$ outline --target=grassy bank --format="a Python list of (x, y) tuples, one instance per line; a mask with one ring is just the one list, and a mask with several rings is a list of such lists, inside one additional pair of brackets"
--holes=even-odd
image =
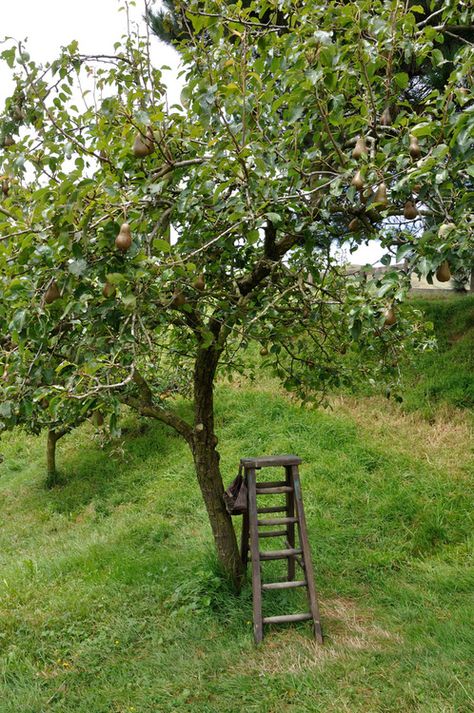
[[(164, 427), (130, 422), (122, 452), (100, 449), (88, 425), (61, 442), (58, 455), (65, 484), (49, 492), (43, 488), (43, 440), (7, 434), (0, 447), (4, 459), (0, 467), (0, 713), (63, 713), (162, 712), (229, 713), (244, 710), (256, 713), (422, 711), (428, 713), (466, 713), (473, 709), (474, 587), (472, 548), (473, 461), (468, 417), (459, 412), (453, 419), (436, 418), (430, 423), (415, 413), (404, 415), (388, 401), (338, 399), (332, 413), (304, 411), (270, 391), (220, 387), (218, 391), (218, 429), (225, 480), (232, 479), (240, 456), (295, 451), (303, 457), (302, 481), (326, 638), (324, 648), (312, 642), (308, 625), (270, 630), (259, 650), (253, 648), (250, 587), (235, 598), (216, 573), (206, 518), (186, 447)], [(265, 594), (265, 613), (302, 609), (301, 592)]]

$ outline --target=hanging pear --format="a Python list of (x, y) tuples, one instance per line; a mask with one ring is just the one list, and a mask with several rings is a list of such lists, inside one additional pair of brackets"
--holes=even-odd
[(60, 299), (61, 295), (59, 289), (55, 280), (53, 280), (48, 287), (44, 295), (44, 301), (46, 304), (50, 304), (59, 299)]
[(380, 204), (382, 206), (388, 206), (387, 192), (387, 188), (385, 182), (381, 182), (378, 186), (374, 196), (374, 203)]
[(361, 224), (358, 218), (354, 218), (349, 222), (348, 229), (352, 232), (356, 232), (361, 228)]
[(15, 140), (10, 134), (6, 134), (3, 140), (3, 146), (6, 147), (11, 147), (15, 145)]
[(132, 237), (129, 223), (123, 223), (120, 228), (120, 230), (115, 240), (115, 245), (120, 251), (124, 252), (128, 251), (131, 246), (132, 242)]
[(154, 135), (151, 126), (148, 126), (146, 132), (146, 136), (144, 136), (140, 133), (136, 134), (133, 145), (133, 153), (135, 157), (140, 158), (146, 157), (152, 153), (154, 148)]
[(387, 106), (384, 110), (381, 116), (380, 120), (380, 124), (383, 126), (391, 126), (393, 122), (392, 116), (390, 110), (391, 109)]
[(450, 267), (448, 261), (444, 260), (439, 266), (436, 271), (436, 277), (439, 282), (448, 282), (451, 278), (451, 272)]
[(414, 220), (419, 214), (417, 209), (416, 206), (412, 200), (407, 200), (404, 206), (403, 214), (406, 219), (410, 220)]
[(7, 197), (9, 193), (9, 183), (8, 179), (3, 179), (1, 185), (1, 189), (4, 196)]
[(409, 153), (411, 157), (411, 158), (416, 159), (420, 158), (421, 154), (421, 148), (419, 144), (418, 138), (410, 134), (410, 138)]
[(186, 299), (183, 293), (179, 290), (174, 293), (171, 303), (172, 306), (177, 308), (181, 307), (186, 303)]
[(355, 146), (352, 153), (352, 157), (357, 160), (359, 159), (368, 152), (366, 142), (364, 137), (359, 137), (356, 142)]
[(351, 181), (351, 185), (355, 187), (356, 189), (360, 191), (364, 188), (365, 184), (360, 170), (357, 170), (353, 177)]
[(267, 347), (262, 347), (260, 350), (260, 354), (262, 357), (267, 356), (269, 352)]
[(193, 285), (195, 289), (199, 291), (203, 291), (205, 288), (205, 279), (203, 274), (200, 274), (196, 279)]
[(102, 292), (103, 296), (106, 298), (114, 297), (116, 293), (116, 289), (114, 285), (113, 285), (107, 281), (104, 285)]
[(394, 325), (397, 321), (397, 319), (394, 308), (391, 306), (385, 310), (384, 315), (384, 326), (390, 326)]

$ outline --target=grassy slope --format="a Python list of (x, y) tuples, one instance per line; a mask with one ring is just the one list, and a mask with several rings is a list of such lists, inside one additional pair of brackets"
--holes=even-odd
[[(132, 421), (121, 459), (99, 449), (89, 425), (61, 442), (58, 455), (68, 482), (50, 493), (42, 488), (44, 442), (18, 434), (6, 436), (0, 447), (5, 459), (0, 468), (0, 713), (73, 713), (137, 712), (254, 713), (423, 711), (427, 713), (468, 713), (474, 704), (471, 675), (474, 661), (472, 536), (473, 464), (468, 417), (461, 414), (429, 423), (413, 414), (403, 415), (388, 401), (340, 399), (333, 413), (303, 411), (261, 385), (261, 390), (218, 388), (218, 426), (225, 474), (230, 481), (240, 456), (295, 451), (303, 457), (302, 480), (326, 637), (323, 649), (312, 642), (308, 625), (270, 630), (260, 650), (253, 648), (249, 586), (238, 599), (230, 594), (215, 573), (206, 518), (185, 446), (167, 430), (153, 424), (145, 433)], [(266, 613), (302, 610), (301, 591), (265, 594)]]
[(460, 408), (474, 408), (474, 295), (464, 296), (454, 295), (444, 299), (414, 299), (412, 304), (423, 310), (429, 320), (433, 322), (438, 343), (438, 349), (434, 352), (423, 354), (418, 360), (409, 377), (410, 387), (406, 390), (405, 403), (410, 410), (421, 409), (426, 415), (432, 415), (437, 404), (441, 402), (449, 403)]

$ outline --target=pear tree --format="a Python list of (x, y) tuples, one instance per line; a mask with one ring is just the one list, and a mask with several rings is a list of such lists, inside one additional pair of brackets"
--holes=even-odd
[[(170, 426), (188, 442), (221, 565), (237, 584), (242, 577), (235, 531), (225, 507), (214, 411), (215, 379), (248, 370), (247, 347), (257, 342), (265, 366), (304, 402), (332, 388), (368, 381), (395, 384), (400, 361), (428, 342), (421, 316), (404, 301), (412, 273), (431, 277), (439, 270), (455, 271), (473, 255), (472, 85), (472, 42), (461, 41), (442, 89), (420, 85), (420, 67), (443, 62), (443, 38), (473, 24), (469, 3), (444, 3), (442, 10), (398, 2), (302, 2), (255, 0), (247, 5), (194, 0), (175, 4), (187, 36), (180, 46), (184, 87), (179, 105), (168, 106), (161, 70), (150, 63), (149, 38), (131, 32), (116, 43), (114, 55), (85, 56), (74, 41), (50, 65), (38, 65), (21, 44), (10, 43), (0, 54), (11, 68), (16, 85), (0, 119), (0, 226), (1, 422), (5, 430), (19, 424), (33, 429), (69, 430), (96, 411), (106, 415), (109, 427), (116, 431), (124, 405)], [(342, 238), (351, 248), (378, 239), (385, 249), (386, 272), (348, 274), (333, 249)], [(404, 259), (404, 272), (389, 266)]]

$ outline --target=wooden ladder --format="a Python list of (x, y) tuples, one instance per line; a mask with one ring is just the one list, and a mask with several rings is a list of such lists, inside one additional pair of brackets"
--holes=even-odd
[[(248, 489), (248, 509), (243, 515), (241, 554), (243, 565), (246, 570), (250, 550), (252, 567), (253, 609), (254, 639), (257, 644), (263, 640), (263, 625), (313, 620), (315, 639), (321, 644), (323, 640), (321, 626), (302, 497), (298, 466), (302, 462), (300, 458), (290, 455), (240, 459)], [(262, 617), (262, 592), (292, 588), (306, 587), (310, 612), (266, 617)], [(266, 560), (287, 559), (287, 580), (282, 582), (262, 583), (261, 564)], [(285, 480), (274, 482), (264, 481), (256, 483), (256, 471), (266, 467), (285, 467)], [(259, 495), (285, 494), (285, 506), (258, 507), (257, 501)], [(261, 537), (285, 537), (285, 549), (261, 551), (259, 543)], [(295, 567), (297, 563), (304, 573), (301, 579), (295, 579)], [(296, 547), (296, 527), (299, 535), (299, 543)], [(277, 513), (284, 513), (283, 517), (276, 516)]]

